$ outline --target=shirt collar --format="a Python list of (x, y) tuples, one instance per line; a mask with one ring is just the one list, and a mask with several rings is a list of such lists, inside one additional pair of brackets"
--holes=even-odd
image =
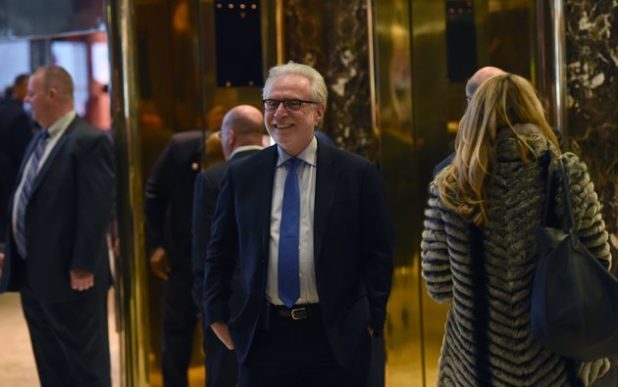
[(76, 116), (76, 111), (72, 110), (67, 113), (54, 122), (47, 130), (50, 138), (56, 137), (61, 134), (65, 131)]
[[(315, 136), (314, 136), (308, 146), (299, 154), (295, 158), (299, 159), (312, 166), (316, 166), (317, 152), (317, 141)], [(283, 165), (289, 159), (293, 157), (288, 154), (279, 146), (277, 146), (279, 156), (278, 158), (277, 167)]]
[(240, 152), (242, 152), (250, 150), (262, 150), (263, 148), (262, 146), (256, 145), (247, 145), (245, 146), (240, 146), (233, 150), (228, 159), (230, 159), (236, 154)]

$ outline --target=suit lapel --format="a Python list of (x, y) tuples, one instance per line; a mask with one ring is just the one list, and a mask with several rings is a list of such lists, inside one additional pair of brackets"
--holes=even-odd
[(78, 121), (77, 116), (70, 124), (58, 140), (54, 146), (51, 152), (40, 169), (34, 181), (31, 195), (35, 195), (34, 194), (45, 177), (56, 157), (61, 153), (62, 149), (66, 143), (70, 134), (74, 129)]
[(328, 223), (329, 217), (334, 201), (339, 170), (334, 160), (334, 149), (328, 146), (318, 144), (317, 166), (316, 177), (315, 197), (314, 218), (314, 254), (316, 265), (318, 263), (325, 233)]

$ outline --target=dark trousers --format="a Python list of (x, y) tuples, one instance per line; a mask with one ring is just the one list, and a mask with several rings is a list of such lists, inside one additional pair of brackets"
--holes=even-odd
[(385, 365), (386, 359), (385, 342), (383, 337), (375, 337), (371, 339), (371, 351), (369, 369), (367, 378), (366, 387), (385, 387)]
[(310, 317), (302, 320), (294, 320), (289, 317), (283, 317), (273, 310), (270, 314), (270, 321), (268, 330), (257, 330), (249, 355), (245, 363), (239, 366), (239, 387), (358, 387), (366, 384), (370, 353), (370, 342), (368, 334), (365, 343), (360, 343), (358, 356), (359, 362), (356, 367), (346, 369), (339, 365), (333, 353), (319, 312), (319, 308), (315, 307)]
[(195, 329), (197, 322), (197, 308), (194, 304), (191, 291), (192, 283), (192, 274), (190, 273), (172, 271), (166, 283), (163, 322), (162, 353), (162, 369), (164, 385), (168, 387), (188, 387), (188, 377), (187, 373), (191, 357)]
[(219, 340), (210, 327), (204, 327), (204, 346), (206, 374), (206, 387), (233, 387), (237, 386), (238, 380), (238, 364), (235, 351), (231, 351)]
[(40, 382), (42, 387), (111, 387), (109, 342), (108, 335), (107, 294), (87, 296), (76, 301), (66, 302), (45, 302), (40, 300), (28, 289), (22, 289), (21, 294), (22, 306), (29, 330)]

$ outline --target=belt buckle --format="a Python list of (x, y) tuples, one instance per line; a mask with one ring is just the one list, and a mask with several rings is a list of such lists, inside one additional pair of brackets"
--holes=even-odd
[(290, 315), (293, 320), (302, 320), (307, 318), (308, 316), (308, 312), (306, 307), (298, 307), (300, 308), (295, 308), (290, 311)]

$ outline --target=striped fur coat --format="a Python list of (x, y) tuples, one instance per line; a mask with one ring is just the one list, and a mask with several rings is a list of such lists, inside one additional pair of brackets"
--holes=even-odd
[[(482, 367), (489, 371), (489, 377), (477, 377), (476, 347), (474, 337), (475, 318), (474, 309), (469, 227), (463, 219), (448, 210), (439, 199), (437, 187), (431, 182), (421, 244), (422, 270), (430, 296), (437, 301), (451, 303), (446, 325), (439, 366), (438, 386), (569, 386), (569, 373), (576, 374), (586, 386), (609, 370), (609, 360), (603, 359), (589, 363), (575, 364), (544, 348), (529, 335), (529, 305), (533, 274), (538, 261), (536, 231), (540, 223), (544, 194), (541, 161), (522, 162), (515, 138), (509, 129), (499, 131), (496, 143), (497, 162), (494, 175), (489, 180), (486, 189), (489, 220), (483, 229), (485, 237), (483, 241), (486, 302), (488, 315), (482, 323), (488, 328), (484, 335), (489, 351), (484, 358)], [(579, 235), (586, 246), (609, 268), (611, 260), (605, 227), (601, 215), (599, 202), (585, 165), (572, 153), (563, 154), (570, 182), (572, 202)], [(548, 142), (540, 137), (536, 127), (531, 125), (518, 125), (517, 131), (534, 139), (530, 142), (535, 153), (540, 156), (547, 150)], [(558, 191), (557, 214), (561, 213), (563, 202)], [(549, 167), (557, 169), (557, 159)]]

